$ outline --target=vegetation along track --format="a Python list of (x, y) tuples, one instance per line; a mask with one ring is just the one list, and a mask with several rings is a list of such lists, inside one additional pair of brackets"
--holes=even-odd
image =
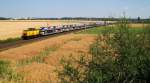
[[(24, 45), (34, 42), (41, 41), (51, 37), (54, 37), (65, 34), (72, 33), (79, 31), (82, 31), (80, 30), (76, 30), (74, 31), (69, 32), (71, 31), (68, 32), (64, 32), (51, 35), (39, 37), (27, 40), (24, 40), (20, 39), (14, 42), (10, 42), (2, 44), (0, 44), (0, 52), (6, 50), (13, 48), (14, 48)], [(84, 30), (83, 28), (82, 30)]]

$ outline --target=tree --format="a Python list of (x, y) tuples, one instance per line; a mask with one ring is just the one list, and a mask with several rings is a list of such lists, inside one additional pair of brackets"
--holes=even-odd
[(141, 18), (139, 16), (137, 19), (139, 23), (141, 22)]

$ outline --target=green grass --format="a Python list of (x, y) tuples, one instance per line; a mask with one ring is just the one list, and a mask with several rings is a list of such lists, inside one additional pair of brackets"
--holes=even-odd
[[(102, 27), (97, 27), (84, 30), (78, 32), (75, 34), (100, 34), (107, 30), (112, 30), (116, 32), (118, 31), (117, 25), (116, 27), (104, 26), (100, 26)], [(131, 28), (129, 29), (131, 32), (138, 33), (142, 31), (142, 28)]]
[[(0, 60), (0, 83), (24, 83), (23, 76), (23, 74), (17, 73), (13, 67), (12, 68), (10, 64), (12, 64), (8, 61), (2, 60)], [(42, 50), (44, 51), (42, 51), (37, 55), (30, 58), (22, 59), (24, 60), (19, 60), (17, 64), (16, 63), (16, 67), (22, 67), (23, 66), (32, 64), (33, 62), (40, 63), (45, 63), (44, 60), (45, 56), (46, 57), (52, 52), (58, 49), (56, 48), (58, 47), (52, 47), (54, 48), (48, 47), (44, 49)]]
[(94, 27), (96, 28), (92, 28), (80, 31), (75, 34), (99, 34), (106, 28), (104, 27)]
[(21, 38), (7, 38), (9, 39), (1, 40), (0, 39), (0, 44), (11, 43), (13, 43), (17, 41), (21, 40)]
[(10, 80), (12, 82), (13, 81), (15, 83), (22, 79), (22, 75), (17, 73), (11, 66), (9, 61), (4, 60), (0, 60), (0, 83), (10, 83)]
[(44, 63), (44, 60), (42, 60), (52, 52), (56, 50), (58, 48), (53, 47), (55, 48), (46, 48), (36, 56), (33, 56), (33, 57), (21, 60), (18, 62), (18, 66), (22, 66), (30, 64), (34, 62), (40, 63)]

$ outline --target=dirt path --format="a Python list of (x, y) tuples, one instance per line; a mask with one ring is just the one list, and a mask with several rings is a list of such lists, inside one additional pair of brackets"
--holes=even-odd
[(42, 41), (35, 42), (27, 45), (15, 48), (7, 50), (7, 51), (0, 52), (0, 59), (7, 59), (12, 61), (15, 62), (22, 60), (28, 59), (38, 55), (42, 51), (47, 47), (50, 48), (58, 48), (51, 52), (45, 57), (43, 59), (44, 62), (40, 63), (36, 62), (36, 61), (26, 65), (24, 65), (17, 67), (17, 71), (24, 74), (25, 77), (24, 80), (31, 83), (46, 83), (51, 81), (53, 83), (57, 83), (57, 73), (53, 71), (57, 69), (56, 68), (60, 66), (60, 61), (63, 57), (67, 58), (71, 55), (76, 58), (79, 58), (81, 54), (82, 55), (88, 55), (89, 47), (90, 43), (91, 45), (94, 40), (95, 40), (95, 36), (91, 35), (73, 34), (68, 34), (64, 35), (47, 39)]

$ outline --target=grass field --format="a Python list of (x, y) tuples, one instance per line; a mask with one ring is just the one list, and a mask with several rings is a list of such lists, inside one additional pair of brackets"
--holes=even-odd
[(77, 32), (77, 34), (99, 34), (106, 28), (104, 27), (96, 27), (94, 28), (88, 29), (81, 31)]
[(56, 20), (35, 20), (37, 21), (33, 20), (26, 20), (28, 21), (23, 20), (21, 21), (0, 21), (0, 40), (4, 40), (9, 38), (13, 38), (20, 37), (22, 33), (23, 30), (28, 28), (37, 27), (44, 26), (59, 25), (60, 25), (75, 24), (83, 22), (84, 21), (70, 21)]
[[(107, 26), (101, 26), (103, 27), (98, 27), (80, 31), (74, 34), (74, 33), (63, 35), (46, 39), (46, 40), (35, 42), (15, 48), (14, 48), (0, 52), (0, 61), (2, 60), (6, 60), (10, 61), (10, 67), (15, 68), (14, 71), (16, 73), (15, 76), (18, 76), (18, 74), (21, 74), (23, 77), (21, 81), (23, 82), (17, 82), (20, 83), (60, 83), (56, 80), (58, 80), (57, 76), (57, 72), (54, 71), (58, 69), (59, 69), (63, 66), (60, 63), (63, 58), (68, 59), (72, 56), (72, 57), (77, 59), (81, 57), (81, 55), (90, 56), (89, 49), (90, 49), (90, 45), (93, 44), (93, 43), (97, 37), (97, 34), (99, 34), (104, 30), (107, 28), (109, 29), (109, 27)], [(140, 28), (131, 28), (131, 31), (136, 31), (136, 32), (140, 31)], [(13, 79), (17, 79), (21, 77), (16, 77), (11, 80), (15, 81), (10, 83), (18, 83)], [(9, 83), (10, 81), (6, 79), (7, 82), (4, 83)], [(5, 73), (4, 77), (7, 76), (7, 73)], [(5, 67), (4, 61), (3, 64)], [(0, 81), (1, 83), (1, 79)]]
[[(57, 72), (55, 72), (53, 71), (61, 67), (60, 63), (62, 58), (67, 58), (68, 60), (70, 56), (73, 56), (74, 58), (78, 58), (82, 55), (86, 54), (89, 55), (88, 51), (89, 49), (90, 43), (91, 45), (94, 40), (95, 42), (95, 36), (86, 34), (68, 34), (60, 36), (50, 38), (42, 41), (36, 42), (26, 45), (15, 48), (10, 49), (2, 52), (0, 52), (0, 60), (7, 60), (11, 61), (11, 64), (13, 68), (17, 68), (14, 70), (20, 74), (23, 74), (23, 81), (27, 81), (25, 82), (18, 82), (21, 83), (49, 83), (48, 81), (52, 80), (51, 81), (51, 83), (57, 83)], [(15, 81), (14, 83), (16, 83)]]
[[(97, 27), (85, 30), (77, 32), (77, 34), (99, 34), (106, 30), (107, 28), (108, 30), (112, 28), (111, 26), (100, 26), (102, 27)], [(130, 31), (135, 32), (140, 32), (143, 26), (147, 26), (147, 24), (129, 24), (130, 28), (131, 26)], [(119, 29), (115, 28), (113, 29), (116, 31)]]

